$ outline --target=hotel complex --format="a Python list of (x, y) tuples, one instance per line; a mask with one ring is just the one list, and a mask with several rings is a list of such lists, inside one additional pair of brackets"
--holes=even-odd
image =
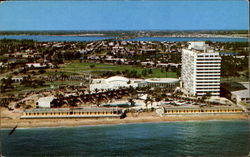
[(196, 41), (197, 42), (188, 42), (189, 45), (187, 49), (182, 49), (182, 64), (181, 75), (182, 87), (185, 93), (186, 93), (193, 96), (200, 96), (204, 95), (210, 92), (212, 96), (219, 96), (220, 94), (220, 77), (221, 59), (218, 52), (216, 52), (204, 42), (200, 42)]

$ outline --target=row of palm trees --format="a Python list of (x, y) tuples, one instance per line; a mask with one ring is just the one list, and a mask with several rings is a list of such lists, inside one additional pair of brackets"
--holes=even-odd
[[(147, 98), (143, 101), (146, 105), (146, 109), (150, 103), (151, 107), (152, 107), (153, 102), (158, 102), (164, 100), (177, 100), (187, 101), (199, 104), (200, 103), (204, 103), (209, 105), (214, 104), (215, 106), (215, 103), (210, 103), (206, 101), (205, 101), (209, 96), (209, 94), (205, 96), (200, 99), (187, 97), (182, 97), (180, 92), (175, 93), (174, 94), (172, 89), (162, 88), (152, 88), (147, 86), (145, 87), (141, 87), (133, 88), (131, 85), (129, 88), (125, 88), (119, 87), (121, 88), (111, 90), (111, 89), (106, 90), (102, 89), (95, 89), (94, 91), (86, 90), (75, 90), (78, 91), (74, 94), (76, 95), (65, 96), (64, 94), (59, 94), (58, 92), (55, 96), (57, 97), (52, 101), (52, 107), (61, 107), (65, 106), (70, 107), (76, 107), (80, 106), (84, 104), (95, 104), (96, 106), (100, 106), (100, 104), (105, 103), (110, 103), (114, 100), (116, 99), (120, 99), (126, 96), (127, 97), (129, 102), (133, 102), (133, 98), (134, 99), (138, 98), (138, 93), (145, 94), (147, 94)], [(165, 94), (168, 93), (170, 94)]]
[(79, 106), (83, 104), (94, 104), (98, 106), (103, 103), (110, 103), (115, 99), (120, 99), (126, 96), (127, 97), (129, 102), (133, 102), (133, 98), (134, 99), (138, 98), (138, 93), (147, 94), (147, 99), (144, 101), (147, 107), (150, 102), (151, 106), (154, 101), (159, 101), (163, 100), (165, 96), (167, 95), (163, 93), (168, 93), (173, 91), (170, 89), (165, 89), (157, 88), (153, 89), (150, 87), (137, 87), (135, 88), (131, 86), (129, 88), (125, 88), (119, 87), (121, 88), (111, 90), (111, 89), (106, 90), (104, 89), (95, 89), (94, 91), (86, 90), (76, 90), (78, 91), (74, 95), (66, 96), (63, 94), (56, 93), (55, 98), (52, 103), (52, 107), (63, 107), (61, 106), (75, 107)]
[(120, 88), (118, 89), (111, 90), (111, 89), (106, 90), (100, 89), (102, 90), (96, 89), (95, 88), (94, 92), (92, 92), (89, 90), (85, 91), (85, 90), (80, 91), (82, 92), (77, 92), (76, 95), (72, 95), (68, 96), (67, 97), (62, 94), (57, 94), (55, 99), (52, 102), (52, 107), (63, 107), (61, 106), (75, 107), (79, 106), (82, 104), (88, 104), (88, 103), (97, 105), (98, 107), (101, 103), (106, 102), (110, 103), (115, 99), (119, 99), (125, 96), (130, 96), (135, 92), (132, 92), (136, 89), (130, 88)]

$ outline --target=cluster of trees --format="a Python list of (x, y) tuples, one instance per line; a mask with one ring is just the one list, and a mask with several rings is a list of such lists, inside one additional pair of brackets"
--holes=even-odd
[[(35, 88), (40, 86), (44, 86), (45, 85), (45, 81), (43, 80), (35, 79), (31, 79), (31, 77), (29, 74), (27, 77), (23, 77), (23, 80), (19, 83), (24, 87), (31, 87)], [(13, 84), (14, 82), (11, 76), (10, 77), (1, 79), (0, 92), (3, 93), (9, 90), (14, 90), (15, 88), (15, 86)]]
[[(43, 43), (31, 40), (27, 40), (25, 39), (21, 40), (9, 39), (1, 39), (0, 42), (0, 62), (6, 62), (10, 59), (6, 57), (5, 58), (4, 54), (10, 54), (18, 52), (24, 52), (29, 49), (30, 50), (40, 53), (40, 57), (34, 57), (26, 59), (25, 63), (30, 62), (36, 62), (38, 59), (43, 58), (55, 64), (60, 64), (64, 63), (64, 59), (65, 60), (79, 59), (81, 56), (80, 52), (75, 51), (79, 49), (76, 46), (76, 45), (82, 48), (82, 47), (86, 45), (86, 42), (80, 42), (83, 44), (79, 44), (73, 45), (73, 43), (68, 42), (64, 42), (62, 46), (58, 47), (54, 46), (49, 43), (45, 46), (44, 47)], [(18, 61), (23, 59), (24, 58), (20, 58), (14, 63), (18, 63)], [(17, 67), (12, 67), (15, 68)]]
[(169, 62), (176, 63), (181, 63), (181, 53), (174, 53), (170, 55), (171, 57), (170, 56)]
[(125, 70), (123, 71), (108, 71), (103, 73), (102, 76), (105, 77), (109, 77), (117, 75), (122, 75), (126, 77), (133, 78), (141, 78), (142, 74), (140, 72), (139, 74), (137, 70)]
[(44, 80), (37, 80), (31, 79), (30, 75), (26, 76), (28, 77), (24, 77), (20, 84), (21, 85), (25, 86), (26, 87), (31, 87), (36, 88), (34, 87), (44, 86), (45, 82)]
[(142, 76), (146, 77), (144, 76), (147, 76), (148, 74), (152, 74), (153, 73), (152, 69), (146, 69), (142, 70), (142, 74), (141, 72)]
[(72, 51), (65, 51), (63, 54), (65, 60), (69, 60), (78, 59), (81, 57), (81, 53), (80, 52)]
[(4, 77), (1, 81), (0, 91), (3, 92), (4, 92), (9, 89), (13, 89), (14, 88), (12, 84), (13, 82), (12, 77), (8, 77), (7, 79), (5, 78)]
[(153, 73), (152, 69), (146, 69), (142, 70), (142, 72), (140, 73), (136, 70), (129, 70), (127, 69), (123, 71), (109, 71), (102, 73), (102, 77), (109, 77), (117, 75), (122, 75), (129, 78), (141, 78), (143, 75), (144, 77), (147, 76), (148, 74), (152, 74)]
[(234, 50), (240, 50), (245, 48), (249, 46), (249, 43), (247, 42), (226, 42), (224, 43), (223, 43), (226, 49), (229, 49), (230, 48)]
[(31, 40), (27, 40), (25, 39), (21, 40), (7, 39), (1, 39), (0, 42), (0, 55), (1, 55), (11, 52), (16, 52), (20, 51), (24, 49), (32, 49), (36, 47), (37, 46), (35, 41)]
[(242, 74), (239, 73), (245, 72), (245, 77), (249, 77), (247, 73), (248, 69), (248, 59), (247, 57), (243, 58), (237, 58), (234, 56), (224, 56), (223, 58), (222, 56), (221, 67), (221, 76), (226, 77), (238, 77)]
[(141, 76), (141, 74), (137, 72), (139, 71), (135, 70), (133, 70), (129, 71), (131, 70), (126, 70), (122, 72), (125, 77), (134, 78), (140, 78)]

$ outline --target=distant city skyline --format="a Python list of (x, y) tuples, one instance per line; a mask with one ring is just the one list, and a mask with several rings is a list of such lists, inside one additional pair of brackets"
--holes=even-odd
[(218, 1), (136, 1), (11, 1), (0, 3), (0, 31), (21, 31), (30, 30), (37, 31), (41, 30), (50, 31), (48, 30), (91, 31), (126, 30), (130, 31), (137, 30), (167, 30), (171, 31), (192, 30), (247, 30), (249, 26), (248, 2), (244, 0), (239, 0), (229, 1), (222, 0)]

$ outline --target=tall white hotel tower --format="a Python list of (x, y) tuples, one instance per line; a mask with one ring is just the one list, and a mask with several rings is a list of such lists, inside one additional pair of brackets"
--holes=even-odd
[(196, 41), (192, 42), (188, 42), (189, 45), (187, 49), (182, 49), (182, 64), (181, 75), (182, 87), (185, 93), (186, 93), (193, 96), (200, 96), (204, 95), (209, 92), (213, 96), (219, 96), (220, 94), (220, 77), (221, 61), (221, 57), (220, 57), (218, 52), (216, 52), (204, 42)]

